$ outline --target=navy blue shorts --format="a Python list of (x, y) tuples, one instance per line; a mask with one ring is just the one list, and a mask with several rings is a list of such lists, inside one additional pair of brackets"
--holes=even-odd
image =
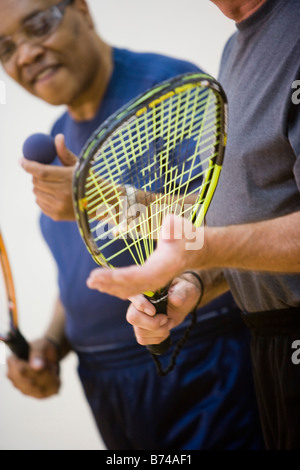
[[(104, 353), (79, 353), (79, 375), (87, 398), (103, 440), (108, 450), (162, 450), (263, 449), (263, 442), (253, 385), (249, 343), (251, 335), (242, 320), (238, 308), (223, 316), (209, 315), (197, 324), (180, 354), (175, 369), (165, 377), (160, 377), (157, 373), (154, 363), (146, 348), (134, 343), (129, 347)], [(167, 365), (171, 357), (169, 353), (162, 358)]]

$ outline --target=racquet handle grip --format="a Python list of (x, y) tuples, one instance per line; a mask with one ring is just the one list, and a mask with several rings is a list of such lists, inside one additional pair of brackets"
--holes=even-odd
[(158, 344), (150, 345), (147, 346), (148, 351), (152, 354), (156, 355), (160, 355), (166, 353), (169, 349), (172, 343), (171, 341), (171, 337), (170, 336), (167, 338), (162, 342)]
[(29, 357), (29, 349), (30, 351), (29, 345), (25, 338), (23, 336), (17, 328), (5, 342), (11, 350), (18, 358), (23, 360), (28, 361)]
[[(157, 313), (162, 313), (167, 315), (167, 307), (168, 293), (169, 285), (164, 290), (159, 293), (157, 293), (152, 297), (145, 297), (155, 306)], [(170, 336), (159, 344), (149, 345), (147, 347), (148, 351), (152, 354), (156, 355), (160, 355), (166, 353), (169, 349), (172, 343)]]

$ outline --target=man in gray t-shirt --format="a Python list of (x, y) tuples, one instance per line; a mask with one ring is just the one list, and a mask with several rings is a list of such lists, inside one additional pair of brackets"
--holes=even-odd
[[(292, 84), (296, 80), (300, 65), (300, 1), (265, 1), (263, 6), (250, 17), (237, 24), (238, 31), (230, 38), (224, 50), (221, 63), (219, 79), (227, 95), (229, 106), (229, 118), (228, 141), (222, 175), (207, 218), (207, 224), (215, 226), (224, 226), (257, 222), (287, 216), (300, 210), (300, 106), (295, 106), (292, 101)], [(226, 269), (225, 274), (235, 298), (242, 309), (251, 312), (288, 308), (300, 305), (300, 273), (293, 276), (271, 273), (257, 273), (268, 269), (267, 261), (264, 256), (260, 262), (255, 262), (255, 270), (242, 271), (233, 269)], [(275, 229), (267, 235), (274, 243), (277, 238), (280, 245), (287, 242)], [(281, 270), (281, 264), (272, 263), (271, 270)], [(284, 264), (284, 270), (289, 270), (289, 265)], [(289, 222), (282, 218), (283, 225)], [(263, 234), (261, 243), (265, 244)]]
[[(150, 289), (157, 289), (187, 269), (196, 269), (202, 278), (204, 286), (202, 305), (230, 287), (238, 304), (243, 311), (244, 320), (252, 331), (252, 361), (258, 401), (267, 449), (300, 449), (300, 366), (297, 352), (300, 342), (300, 82), (300, 0), (255, 0), (249, 1), (213, 0), (223, 13), (236, 22), (237, 31), (228, 41), (222, 57), (219, 79), (227, 94), (229, 106), (228, 142), (221, 179), (208, 214), (203, 250), (189, 252), (185, 248), (189, 225), (174, 217), (174, 224), (182, 227), (182, 239), (171, 240), (164, 236), (164, 227), (158, 248), (143, 267), (133, 267), (107, 272), (99, 269), (92, 273), (88, 282), (89, 286), (125, 298)], [(141, 297), (128, 311), (127, 320), (134, 325), (136, 336), (141, 344), (152, 344), (162, 341), (187, 313), (187, 297), (185, 284), (181, 282), (176, 284), (169, 296), (168, 322), (160, 327), (161, 316), (144, 315), (149, 306)]]

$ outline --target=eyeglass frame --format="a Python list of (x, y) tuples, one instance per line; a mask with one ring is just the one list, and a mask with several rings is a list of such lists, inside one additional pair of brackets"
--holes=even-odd
[[(59, 21), (53, 30), (51, 28), (49, 32), (42, 36), (30, 37), (25, 33), (23, 33), (24, 38), (22, 42), (13, 42), (13, 36), (4, 36), (3, 39), (9, 39), (15, 47), (12, 53), (7, 60), (3, 60), (0, 53), (0, 63), (4, 65), (9, 62), (15, 54), (20, 44), (24, 42), (28, 42), (31, 44), (41, 44), (53, 34), (54, 34), (59, 27), (64, 17), (65, 13), (67, 7), (72, 4), (76, 0), (62, 0), (62, 1), (44, 10), (40, 10), (30, 17), (25, 22), (30, 20), (36, 16), (47, 11), (52, 12), (53, 18), (59, 19)], [(22, 33), (24, 26), (16, 33)], [(0, 39), (0, 45), (1, 43), (1, 37)]]

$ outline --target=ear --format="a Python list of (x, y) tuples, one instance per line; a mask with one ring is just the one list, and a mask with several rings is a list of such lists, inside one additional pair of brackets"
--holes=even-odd
[(80, 12), (85, 19), (91, 29), (94, 29), (94, 22), (91, 15), (89, 8), (89, 7), (86, 0), (75, 0), (74, 4), (73, 4), (76, 9)]

